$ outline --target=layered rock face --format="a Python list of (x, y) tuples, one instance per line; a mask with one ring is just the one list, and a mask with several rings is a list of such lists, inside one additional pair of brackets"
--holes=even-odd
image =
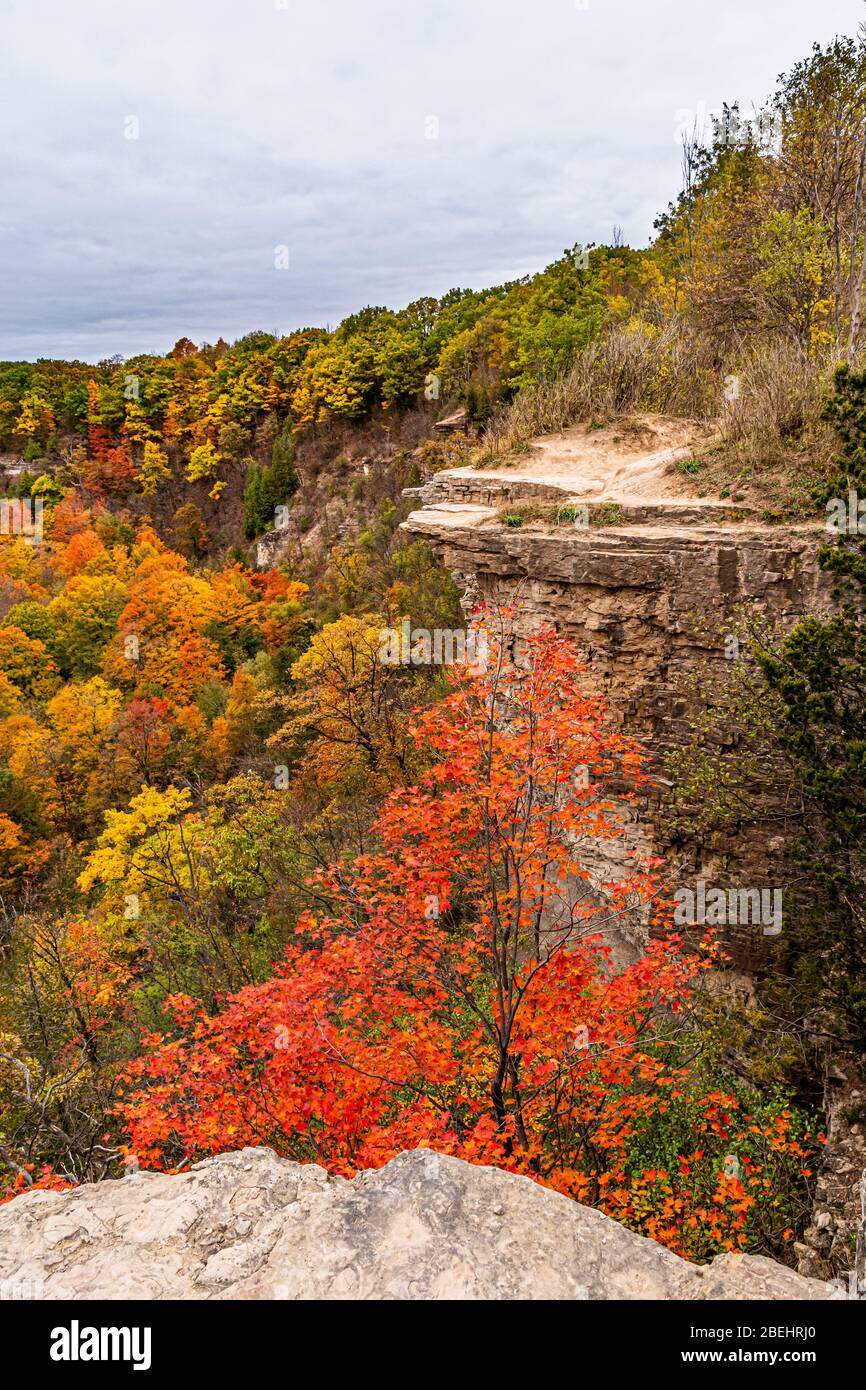
[[(764, 831), (673, 841), (664, 807), (666, 758), (690, 736), (687, 678), (699, 669), (705, 682), (726, 675), (726, 638), (738, 612), (761, 612), (781, 630), (827, 606), (828, 586), (816, 563), (819, 525), (765, 525), (736, 506), (682, 495), (668, 469), (689, 452), (678, 423), (675, 447), (639, 452), (669, 434), (673, 424), (646, 417), (632, 444), (611, 432), (607, 454), (603, 431), (575, 430), (540, 442), (526, 457), (491, 471), (465, 468), (440, 471), (420, 493), (421, 507), (404, 523), (405, 529), (428, 540), (442, 563), (464, 584), (467, 609), (479, 603), (515, 606), (517, 633), (550, 624), (574, 640), (588, 662), (587, 687), (605, 695), (610, 720), (643, 743), (657, 786), (635, 813), (625, 813), (633, 829), (620, 846), (605, 846), (598, 877), (625, 872), (631, 848), (664, 856), (674, 883), (760, 887), (785, 884), (781, 860), (785, 842), (774, 819)], [(737, 966), (747, 974), (763, 960), (769, 944), (759, 925), (748, 922), (727, 927), (724, 941)]]
[(362, 1173), (351, 1181), (330, 1177), (321, 1168), (281, 1160), (267, 1149), (247, 1149), (206, 1160), (178, 1177), (147, 1173), (58, 1193), (22, 1195), (0, 1209), (0, 1288), (6, 1297), (32, 1296), (50, 1299), (395, 1299), (407, 1300), (843, 1299), (844, 1290), (798, 1275), (766, 1258), (725, 1254), (704, 1267), (693, 1265), (602, 1215), (519, 1176), (423, 1150), (404, 1153), (379, 1171)]

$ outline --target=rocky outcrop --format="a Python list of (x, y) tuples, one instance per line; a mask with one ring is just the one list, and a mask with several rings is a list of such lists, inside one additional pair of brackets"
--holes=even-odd
[[(726, 638), (739, 611), (761, 612), (782, 629), (825, 603), (825, 583), (816, 563), (817, 527), (709, 520), (690, 525), (684, 508), (667, 514), (664, 522), (632, 524), (619, 515), (616, 525), (574, 524), (532, 519), (513, 527), (492, 507), (463, 501), (427, 503), (403, 524), (413, 534), (425, 537), (465, 589), (467, 607), (482, 602), (514, 608), (518, 633), (549, 624), (573, 639), (588, 661), (586, 686), (605, 695), (610, 720), (644, 743), (656, 787), (627, 818), (634, 824), (634, 837), (606, 847), (615, 856), (601, 867), (599, 877), (617, 878), (627, 868), (629, 850), (650, 848), (669, 862), (672, 880), (763, 887), (785, 883), (781, 866), (785, 844), (774, 808), (769, 808), (767, 825), (750, 836), (732, 833), (673, 843), (663, 789), (667, 757), (690, 736), (689, 678), (699, 669), (705, 685), (726, 672)], [(729, 930), (724, 944), (740, 971), (750, 972), (765, 960), (768, 943), (759, 927)], [(448, 481), (438, 474), (434, 486), (440, 494)], [(510, 485), (523, 490), (525, 479)]]
[(404, 1153), (380, 1170), (362, 1173), (351, 1181), (329, 1176), (322, 1168), (282, 1160), (266, 1149), (246, 1149), (207, 1160), (178, 1177), (147, 1173), (58, 1193), (37, 1192), (19, 1197), (0, 1209), (0, 1288), (13, 1298), (17, 1288), (47, 1299), (385, 1299), (592, 1300), (841, 1299), (843, 1290), (796, 1274), (767, 1258), (725, 1254), (704, 1267), (693, 1265), (599, 1213), (518, 1176), (424, 1150)]

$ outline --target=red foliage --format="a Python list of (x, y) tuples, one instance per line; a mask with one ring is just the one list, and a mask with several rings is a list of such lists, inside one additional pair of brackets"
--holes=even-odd
[[(617, 806), (601, 791), (606, 781), (633, 787), (642, 780), (640, 753), (632, 742), (604, 728), (602, 702), (580, 690), (581, 668), (570, 645), (550, 632), (529, 641), (525, 662), (514, 668), (498, 643), (485, 675), (456, 679), (451, 697), (416, 717), (415, 734), (434, 759), (421, 784), (390, 795), (374, 827), (379, 849), (318, 876), (313, 885), (327, 909), (305, 915), (274, 979), (239, 991), (211, 1018), (189, 997), (172, 998), (176, 1037), (147, 1036), (121, 1107), (140, 1161), (169, 1167), (190, 1156), (256, 1143), (347, 1175), (383, 1164), (405, 1147), (430, 1146), (472, 1161), (504, 1165), (627, 1218), (637, 1212), (623, 1188), (627, 1150), (636, 1127), (663, 1113), (686, 1078), (672, 1058), (676, 1023), (693, 981), (714, 955), (684, 953), (676, 935), (657, 936), (637, 963), (616, 971), (600, 931), (635, 906), (654, 903), (653, 881), (643, 870), (599, 892), (581, 858), (581, 849), (623, 833)], [(680, 1232), (694, 1209), (696, 1186), (687, 1180), (655, 1200), (657, 1238), (683, 1249)], [(722, 1194), (724, 1221), (735, 1228), (740, 1219), (734, 1190)]]
[(19, 1173), (12, 1184), (0, 1190), (0, 1206), (18, 1196), (35, 1191), (60, 1191), (69, 1190), (73, 1185), (67, 1180), (54, 1172), (49, 1165), (43, 1165), (37, 1178), (33, 1178), (29, 1172)]
[(139, 777), (146, 783), (151, 783), (157, 770), (163, 766), (171, 741), (173, 726), (170, 703), (161, 697), (133, 698), (118, 718), (117, 725), (117, 740), (118, 750), (127, 755)]

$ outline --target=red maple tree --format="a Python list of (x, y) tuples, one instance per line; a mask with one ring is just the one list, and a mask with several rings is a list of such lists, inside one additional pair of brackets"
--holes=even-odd
[[(721, 1236), (740, 1227), (752, 1198), (735, 1175), (719, 1184), (717, 1158), (696, 1182), (704, 1150), (688, 1154), (679, 1179), (665, 1184), (641, 1175), (641, 1212), (629, 1206), (628, 1154), (636, 1129), (663, 1114), (688, 1083), (676, 1038), (690, 984), (712, 960), (715, 948), (685, 952), (675, 934), (656, 934), (636, 963), (615, 969), (607, 942), (612, 925), (636, 909), (662, 911), (649, 870), (637, 864), (627, 878), (600, 886), (589, 871), (587, 849), (623, 835), (622, 807), (645, 777), (636, 743), (606, 727), (602, 701), (581, 689), (582, 668), (572, 645), (550, 631), (529, 639), (513, 662), (507, 635), (495, 642), (485, 673), (452, 672), (452, 694), (416, 717), (413, 732), (431, 759), (420, 785), (399, 789), (386, 800), (374, 827), (375, 850), (310, 880), (320, 906), (304, 915), (274, 978), (231, 995), (214, 1017), (188, 997), (173, 997), (174, 1037), (148, 1036), (122, 1104), (132, 1149), (143, 1163), (171, 1167), (193, 1156), (256, 1143), (346, 1175), (383, 1164), (401, 1150), (424, 1145), (478, 1162), (502, 1165), (611, 1210), (677, 1248), (686, 1249), (688, 1224), (706, 1198)], [(699, 1100), (708, 1135), (736, 1111), (734, 1099), (715, 1094)]]

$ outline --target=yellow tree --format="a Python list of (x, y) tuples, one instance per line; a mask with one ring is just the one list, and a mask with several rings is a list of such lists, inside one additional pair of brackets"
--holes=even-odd
[(753, 289), (760, 318), (771, 327), (795, 336), (806, 351), (813, 352), (830, 346), (833, 341), (833, 266), (828, 228), (804, 207), (793, 213), (785, 209), (774, 212), (760, 225), (755, 238), (757, 266), (753, 281)]
[(290, 716), (284, 726), (268, 742), (274, 747), (310, 745), (305, 754), (305, 770), (326, 797), (344, 795), (378, 796), (403, 781), (410, 780), (418, 765), (416, 748), (406, 732), (409, 688), (404, 668), (387, 664), (381, 658), (383, 621), (376, 617), (343, 616), (316, 633), (307, 650), (292, 667), (292, 675), (297, 685), (296, 693), (277, 702)]
[(32, 638), (20, 629), (11, 624), (0, 628), (0, 670), (25, 696), (39, 700), (47, 699), (53, 694), (59, 684), (58, 670), (44, 642), (36, 638)]
[(59, 595), (49, 604), (49, 611), (56, 623), (57, 646), (64, 669), (79, 677), (87, 678), (99, 670), (105, 648), (116, 633), (119, 616), (128, 600), (128, 591), (124, 582), (112, 574), (82, 574), (70, 578)]
[(93, 819), (111, 799), (113, 788), (111, 760), (108, 756), (110, 731), (123, 705), (123, 694), (96, 675), (87, 682), (68, 682), (48, 703), (46, 712), (54, 737), (47, 749), (47, 756), (54, 769), (54, 781), (63, 805), (66, 819), (75, 825), (80, 837)]
[(212, 442), (208, 441), (192, 450), (187, 466), (187, 480), (192, 482), (212, 477), (220, 461), (218, 453)]
[(136, 476), (144, 496), (152, 496), (156, 494), (161, 484), (170, 480), (172, 475), (167, 456), (156, 443), (149, 439), (144, 444), (143, 457)]

